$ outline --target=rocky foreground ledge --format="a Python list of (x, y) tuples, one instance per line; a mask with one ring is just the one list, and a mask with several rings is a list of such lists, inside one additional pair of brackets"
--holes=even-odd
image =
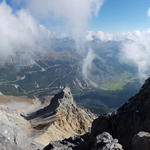
[[(138, 94), (129, 99), (127, 103), (126, 103), (115, 112), (110, 114), (103, 115), (93, 121), (91, 132), (81, 136), (78, 136), (67, 139), (60, 141), (50, 143), (49, 145), (44, 148), (44, 150), (123, 150), (121, 149), (128, 150), (150, 150), (150, 95), (150, 78), (149, 78), (142, 87)], [(112, 138), (117, 138), (115, 139)]]
[[(105, 132), (103, 132), (103, 133), (96, 136), (91, 139), (91, 135), (89, 134), (87, 134), (80, 136), (71, 137), (71, 138), (60, 141), (52, 142), (47, 146), (43, 149), (46, 150), (123, 150), (121, 145), (119, 144), (117, 139), (113, 139), (111, 135), (109, 133)], [(89, 141), (89, 139), (91, 140), (93, 141)]]

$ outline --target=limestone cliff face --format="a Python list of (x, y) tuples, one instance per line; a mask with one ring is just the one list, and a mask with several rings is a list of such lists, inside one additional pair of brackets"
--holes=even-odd
[(34, 133), (36, 142), (46, 145), (51, 141), (61, 140), (65, 138), (69, 138), (70, 137), (78, 134), (82, 134), (88, 132), (91, 126), (92, 122), (97, 116), (93, 114), (89, 111), (78, 106), (77, 105), (73, 99), (73, 97), (69, 88), (64, 88), (62, 91), (57, 94), (51, 99), (49, 100), (49, 104), (43, 108), (36, 111), (27, 115), (25, 118), (30, 122), (32, 130), (31, 132)]

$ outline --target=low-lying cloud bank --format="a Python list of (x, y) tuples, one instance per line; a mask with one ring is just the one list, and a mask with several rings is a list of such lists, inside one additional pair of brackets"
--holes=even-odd
[(132, 64), (137, 67), (139, 75), (139, 77), (142, 83), (149, 75), (150, 77), (150, 70), (149, 72), (150, 66), (150, 34), (149, 32), (143, 33), (139, 31), (137, 31), (133, 36), (132, 34), (132, 38), (122, 43), (122, 46), (120, 52), (120, 58), (122, 62), (128, 64)]
[(141, 81), (142, 83), (149, 75), (150, 77), (150, 70), (149, 72), (150, 66), (150, 32), (149, 30), (145, 32), (136, 31), (132, 33), (128, 32), (129, 33), (121, 33), (116, 35), (108, 33), (105, 33), (101, 31), (96, 32), (90, 31), (89, 31), (87, 36), (86, 37), (87, 40), (90, 41), (97, 39), (98, 40), (106, 42), (111, 41), (116, 41), (120, 42), (121, 45), (118, 59), (119, 59), (121, 63), (127, 64), (135, 66), (138, 70), (138, 74), (139, 78)]

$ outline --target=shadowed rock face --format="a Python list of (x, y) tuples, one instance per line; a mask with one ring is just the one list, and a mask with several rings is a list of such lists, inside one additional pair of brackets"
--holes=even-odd
[(119, 141), (123, 146), (126, 149), (131, 149), (131, 143), (133, 136), (139, 132), (140, 131), (145, 131), (150, 132), (150, 78), (149, 78), (142, 87), (138, 94), (137, 94), (133, 97), (126, 103), (121, 107), (120, 107), (116, 113), (117, 114), (113, 114), (101, 116), (93, 122), (92, 129), (92, 135), (95, 136), (105, 131), (110, 133), (113, 137), (119, 139)]
[(25, 116), (24, 117), (30, 122), (31, 126), (33, 129), (32, 133), (35, 135), (36, 142), (46, 145), (51, 141), (62, 140), (78, 134), (83, 134), (87, 132), (88, 132), (91, 127), (92, 122), (97, 116), (93, 114), (89, 111), (78, 106), (77, 105), (74, 100), (70, 90), (67, 86), (66, 88), (63, 89), (51, 99), (49, 99), (49, 104), (46, 106), (40, 109)]

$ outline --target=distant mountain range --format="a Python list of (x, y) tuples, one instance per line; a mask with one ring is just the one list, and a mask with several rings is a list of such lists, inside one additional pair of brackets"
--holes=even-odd
[(139, 81), (137, 77), (137, 70), (132, 66), (127, 65), (120, 63), (118, 58), (120, 42), (108, 42), (110, 41), (104, 42), (99, 40), (89, 41), (86, 45), (88, 51), (88, 46), (92, 48), (95, 55), (96, 56), (91, 65), (90, 73), (87, 79), (85, 79), (82, 73), (82, 65), (84, 57), (75, 51), (75, 42), (67, 38), (65, 39), (53, 39), (52, 44), (52, 49), (54, 50), (49, 50), (45, 55), (37, 54), (37, 57), (34, 58), (34, 63), (30, 65), (27, 65), (21, 62), (20, 55), (22, 54), (17, 54), (15, 58), (10, 58), (10, 61), (6, 64), (0, 67), (0, 92), (7, 95), (25, 95), (31, 97), (35, 96), (40, 97), (44, 95), (53, 94), (57, 92), (63, 87), (67, 86), (70, 87), (73, 94), (75, 98), (78, 103), (89, 108), (93, 111), (97, 113), (101, 113), (107, 111), (108, 108), (115, 108), (121, 105), (124, 101), (137, 92), (140, 87)]

